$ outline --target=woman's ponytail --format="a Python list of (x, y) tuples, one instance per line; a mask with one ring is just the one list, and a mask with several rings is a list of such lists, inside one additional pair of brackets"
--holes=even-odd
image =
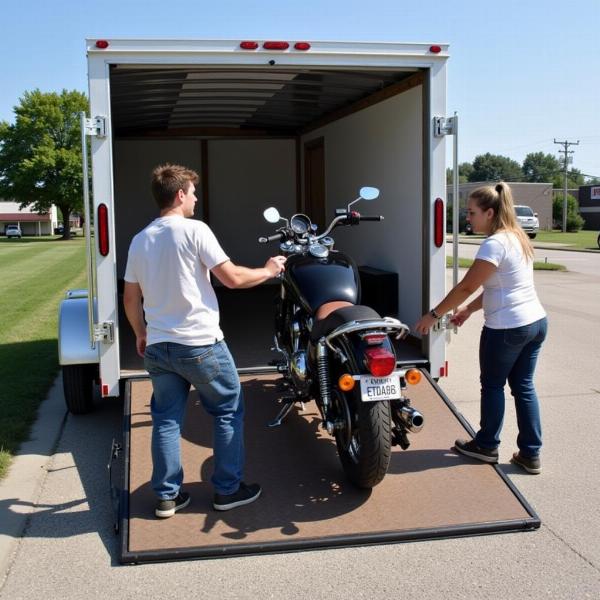
[(515, 212), (514, 203), (510, 186), (504, 182), (500, 182), (493, 186), (487, 186), (474, 190), (470, 195), (482, 210), (493, 209), (494, 215), (491, 231), (492, 234), (500, 230), (510, 231), (516, 235), (520, 242), (525, 256), (533, 261), (534, 253), (533, 248), (529, 239), (517, 221)]

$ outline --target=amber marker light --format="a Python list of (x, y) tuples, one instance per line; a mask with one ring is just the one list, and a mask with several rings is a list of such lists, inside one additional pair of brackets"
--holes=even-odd
[(351, 391), (355, 386), (355, 381), (350, 374), (344, 374), (339, 378), (338, 382), (338, 386), (342, 391), (347, 392)]
[(418, 384), (421, 380), (422, 375), (420, 371), (416, 369), (409, 369), (405, 374), (405, 378), (406, 382), (412, 385), (414, 385)]

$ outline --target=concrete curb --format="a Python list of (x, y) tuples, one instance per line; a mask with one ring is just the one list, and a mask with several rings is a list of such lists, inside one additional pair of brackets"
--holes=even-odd
[(51, 459), (63, 429), (67, 413), (64, 401), (61, 374), (55, 380), (46, 398), (40, 405), (35, 423), (32, 427), (29, 440), (23, 443), (13, 460), (6, 477), (0, 481), (0, 504), (2, 516), (2, 523), (0, 529), (0, 585), (5, 578), (14, 558), (18, 545), (31, 515), (34, 511), (47, 473), (48, 464)]

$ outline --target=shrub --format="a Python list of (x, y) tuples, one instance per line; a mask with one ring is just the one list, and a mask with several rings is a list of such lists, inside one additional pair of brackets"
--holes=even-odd
[[(572, 232), (577, 232), (583, 227), (584, 219), (580, 216), (578, 202), (574, 196), (568, 194), (567, 197), (567, 224), (566, 222), (567, 231)], [(561, 229), (563, 220), (563, 202), (564, 198), (563, 194), (556, 194), (553, 199), (553, 210), (552, 208), (553, 222), (558, 226), (557, 228)]]

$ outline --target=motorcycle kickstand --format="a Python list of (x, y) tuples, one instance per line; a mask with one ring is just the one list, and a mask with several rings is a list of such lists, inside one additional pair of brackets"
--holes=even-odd
[(295, 404), (295, 400), (290, 400), (285, 403), (282, 408), (277, 415), (276, 418), (268, 423), (268, 427), (272, 428), (280, 426), (291, 410)]
[[(268, 427), (272, 428), (280, 426), (283, 422), (292, 409), (295, 403), (299, 401), (295, 399), (288, 399), (283, 406), (277, 415), (276, 418), (268, 423)], [(302, 412), (305, 410), (305, 405), (303, 401), (300, 401), (301, 408)]]

